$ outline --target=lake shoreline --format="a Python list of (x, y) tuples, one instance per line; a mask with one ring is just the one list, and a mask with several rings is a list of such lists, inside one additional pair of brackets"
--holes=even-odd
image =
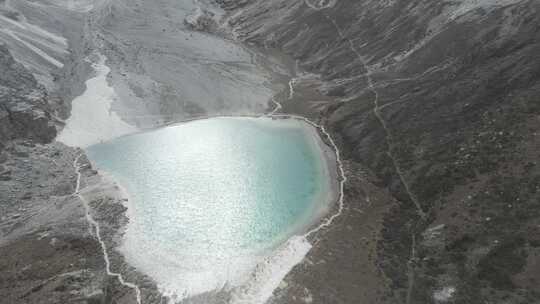
[[(285, 265), (290, 264), (285, 268), (290, 268), (299, 263), (311, 248), (305, 238), (311, 229), (315, 229), (334, 213), (339, 195), (338, 182), (339, 184), (335, 150), (325, 142), (321, 136), (325, 136), (315, 124), (305, 118), (292, 115), (279, 115), (274, 116), (260, 115), (224, 116), (206, 117), (179, 122), (162, 127), (152, 129), (156, 130), (195, 121), (219, 117), (228, 118), (265, 119), (271, 120), (280, 119), (288, 119), (305, 134), (307, 142), (318, 153), (320, 171), (328, 182), (328, 189), (321, 189), (322, 193), (317, 194), (314, 203), (312, 212), (299, 221), (299, 223), (286, 232), (288, 236), (277, 244), (265, 248), (259, 256), (257, 265), (265, 265), (270, 261), (278, 259), (278, 265), (271, 265), (282, 273)], [(133, 202), (129, 197), (129, 187), (117, 179), (113, 180), (123, 194), (119, 197), (126, 208), (124, 214), (128, 219), (123, 227), (119, 228), (117, 232), (118, 240), (112, 249), (126, 258), (126, 251), (123, 247), (130, 224), (135, 220)], [(105, 170), (99, 170), (99, 174), (112, 179), (111, 175)], [(279, 283), (288, 271), (281, 274), (279, 279), (274, 278), (270, 280)], [(295, 252), (301, 256), (292, 257), (284, 252)], [(158, 286), (162, 293), (166, 295), (164, 288)], [(231, 288), (230, 293), (234, 293), (235, 288)], [(275, 271), (270, 269), (272, 277)], [(252, 280), (247, 277), (246, 282)], [(290, 127), (284, 124), (284, 128)], [(129, 263), (126, 259), (123, 263)], [(135, 267), (137, 272), (141, 272)], [(290, 242), (294, 239), (295, 243)], [(142, 133), (142, 131), (134, 134)]]

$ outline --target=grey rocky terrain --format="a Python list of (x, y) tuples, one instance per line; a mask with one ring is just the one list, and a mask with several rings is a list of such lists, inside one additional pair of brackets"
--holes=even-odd
[(0, 105), (0, 142), (2, 145), (12, 140), (17, 139), (26, 138), (39, 143), (44, 143), (52, 141), (56, 135), (56, 131), (50, 109), (53, 105), (54, 100), (48, 98), (47, 92), (43, 87), (39, 86), (33, 75), (26, 70), (23, 66), (14, 60), (6, 46), (0, 44), (0, 64), (3, 68), (0, 77), (0, 98), (4, 101)]
[[(115, 251), (126, 219), (115, 184), (94, 172), (81, 151), (53, 141), (70, 112), (70, 101), (85, 90), (84, 82), (93, 75), (90, 62), (96, 52), (104, 55), (111, 70), (107, 79), (118, 95), (111, 107), (123, 120), (141, 129), (199, 116), (227, 114), (261, 114), (273, 109), (272, 99), (282, 105), (277, 112), (301, 115), (326, 126), (341, 152), (346, 173), (344, 212), (311, 240), (314, 245), (307, 258), (288, 274), (268, 302), (272, 303), (540, 303), (540, 169), (540, 2), (533, 0), (465, 0), (447, 1), (291, 0), (139, 1), (50, 0), (46, 1), (0, 0), (0, 299), (0, 303), (137, 303), (137, 292), (118, 279), (136, 283), (143, 303), (159, 303), (163, 300), (151, 280), (124, 263), (122, 256)], [(227, 303), (227, 295), (219, 292), (192, 299), (188, 303)], [(102, 227), (99, 234), (89, 217)]]
[(534, 1), (223, 1), (222, 5), (233, 12), (229, 22), (241, 40), (264, 47), (278, 48), (298, 61), (299, 70), (313, 74), (294, 80), (295, 96), (284, 105), (284, 110), (309, 116), (324, 122), (338, 139), (344, 152), (351, 181), (346, 186), (348, 212), (330, 229), (318, 237), (318, 242), (307, 261), (290, 273), (287, 287), (277, 292), (274, 300), (279, 303), (304, 303), (307, 297), (316, 303), (540, 303), (539, 283), (539, 177), (540, 35), (540, 2)]
[(0, 46), (0, 63), (2, 70), (0, 77), (0, 144), (0, 236), (0, 250), (2, 258), (0, 262), (0, 290), (2, 303), (50, 303), (73, 302), (85, 299), (92, 301), (104, 297), (104, 290), (100, 289), (108, 279), (105, 273), (99, 245), (89, 232), (88, 226), (81, 203), (72, 194), (75, 189), (75, 172), (72, 164), (77, 151), (58, 143), (50, 143), (56, 136), (54, 109), (58, 101), (49, 97), (46, 91), (23, 65), (15, 61), (5, 46)]

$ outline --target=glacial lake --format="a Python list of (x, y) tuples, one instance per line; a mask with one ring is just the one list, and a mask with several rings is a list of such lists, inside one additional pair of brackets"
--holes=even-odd
[(328, 210), (331, 198), (332, 183), (323, 145), (313, 127), (302, 121), (293, 119), (221, 117), (193, 121), (150, 131), (122, 137), (87, 148), (87, 154), (97, 169), (110, 175), (124, 187), (129, 195), (128, 208), (129, 222), (120, 250), (128, 262), (151, 277), (167, 292), (193, 295), (240, 283), (250, 274), (260, 258), (296, 234), (300, 235), (307, 229), (317, 224), (319, 218)]

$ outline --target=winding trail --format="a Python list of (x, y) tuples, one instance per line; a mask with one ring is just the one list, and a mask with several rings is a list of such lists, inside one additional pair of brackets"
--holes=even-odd
[(426, 215), (421, 206), (420, 202), (411, 190), (409, 185), (405, 178), (405, 175), (401, 169), (396, 158), (395, 157), (392, 152), (393, 145), (393, 138), (389, 128), (381, 113), (381, 108), (379, 105), (379, 94), (375, 87), (371, 76), (372, 72), (365, 59), (356, 48), (351, 40), (345, 36), (343, 32), (339, 27), (335, 20), (329, 17), (327, 14), (321, 13), (335, 28), (340, 37), (348, 42), (350, 48), (357, 57), (366, 71), (365, 76), (368, 86), (368, 88), (374, 95), (373, 105), (374, 103), (373, 111), (374, 115), (384, 130), (388, 149), (386, 153), (391, 160), (400, 180), (404, 187), (407, 194), (416, 207), (418, 215), (424, 220), (426, 219)]
[(278, 111), (282, 109), (282, 105), (278, 102), (276, 101), (274, 97), (273, 98), (272, 96), (271, 101), (274, 103), (275, 107), (268, 115), (268, 116), (272, 116), (276, 114)]
[(81, 159), (82, 154), (80, 154), (74, 159), (73, 166), (77, 176), (75, 192), (71, 195), (78, 197), (80, 199), (84, 206), (87, 220), (91, 228), (93, 228), (97, 239), (101, 246), (102, 251), (104, 259), (106, 266), (106, 271), (109, 276), (112, 276), (117, 278), (120, 284), (134, 290), (135, 292), (137, 304), (142, 304), (141, 296), (141, 292), (138, 286), (132, 283), (125, 281), (123, 277), (120, 273), (116, 273), (111, 271), (111, 265), (105, 242), (102, 239), (100, 231), (100, 227), (91, 214), (91, 208), (88, 202), (80, 193), (81, 178), (81, 174), (80, 170), (88, 165), (80, 165), (78, 164), (80, 157)]
[(414, 262), (415, 264), (416, 258), (416, 238), (414, 233), (412, 233), (411, 250), (411, 255), (407, 263), (408, 273), (408, 285), (406, 297), (406, 304), (410, 304), (415, 281)]
[(328, 217), (317, 227), (307, 232), (305, 235), (306, 238), (310, 237), (313, 234), (331, 225), (335, 219), (339, 217), (342, 213), (344, 208), (344, 186), (347, 181), (347, 179), (341, 157), (340, 151), (335, 142), (329, 133), (328, 133), (323, 125), (313, 124), (318, 127), (322, 133), (326, 136), (330, 144), (333, 148), (336, 156), (336, 160), (340, 176), (340, 186), (338, 202), (338, 211), (329, 217)]
[(337, 212), (328, 217), (318, 226), (307, 232), (304, 236), (307, 238), (311, 236), (322, 229), (327, 227), (331, 225), (335, 219), (339, 217), (342, 213), (344, 208), (344, 186), (347, 180), (344, 167), (341, 159), (341, 155), (340, 151), (332, 137), (326, 130), (324, 125), (315, 123), (307, 118), (302, 116), (290, 114), (273, 114), (275, 115), (268, 115), (272, 117), (283, 118), (291, 118), (304, 121), (320, 131), (328, 140), (331, 146), (334, 150), (336, 157), (336, 161), (338, 168), (340, 178), (340, 187), (339, 195), (337, 203), (338, 204), (338, 208)]
[(294, 86), (297, 80), (297, 78), (291, 78), (291, 79), (288, 84), (289, 88), (289, 93), (288, 98), (290, 101), (293, 97), (295, 92), (294, 90)]
[[(374, 94), (373, 105), (373, 113), (385, 132), (386, 141), (388, 148), (386, 153), (391, 160), (393, 165), (400, 180), (404, 187), (407, 194), (416, 207), (416, 210), (422, 221), (425, 221), (427, 217), (421, 206), (420, 202), (411, 190), (403, 172), (397, 160), (392, 152), (393, 144), (393, 138), (389, 128), (381, 113), (382, 107), (379, 106), (379, 95), (371, 76), (373, 72), (367, 63), (366, 59), (362, 55), (356, 48), (354, 44), (343, 32), (338, 25), (336, 21), (323, 12), (321, 10), (321, 13), (335, 28), (338, 34), (342, 39), (347, 41), (351, 50), (353, 51), (366, 71), (365, 76), (367, 83), (367, 89)], [(408, 283), (406, 295), (406, 304), (410, 304), (415, 283), (415, 266), (414, 264), (416, 260), (416, 237), (413, 231), (412, 233), (411, 254), (407, 262), (407, 271)], [(408, 80), (415, 80), (413, 79), (405, 79)], [(424, 74), (419, 75), (423, 76)]]
[[(276, 114), (276, 112), (282, 108), (281, 104), (272, 97), (272, 101), (277, 106), (269, 113), (265, 116), (280, 118), (291, 118), (304, 121), (320, 131), (327, 139), (335, 153), (337, 166), (339, 173), (339, 195), (337, 203), (338, 209), (335, 213), (323, 220), (321, 224), (304, 234), (304, 237), (308, 238), (322, 229), (331, 225), (335, 219), (339, 217), (343, 213), (344, 205), (344, 186), (347, 180), (344, 167), (341, 158), (341, 153), (332, 136), (327, 131), (323, 124), (319, 124), (303, 116), (291, 114)], [(292, 78), (289, 82), (289, 93), (288, 100), (291, 100), (294, 96), (294, 85), (297, 79), (298, 78)]]

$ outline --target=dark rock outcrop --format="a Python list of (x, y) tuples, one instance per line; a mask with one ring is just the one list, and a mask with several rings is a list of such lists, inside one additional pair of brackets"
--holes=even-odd
[(39, 86), (33, 75), (20, 64), (15, 61), (5, 45), (0, 45), (0, 65), (2, 68), (0, 75), (0, 149), (2, 149), (8, 141), (16, 139), (29, 139), (41, 143), (46, 143), (52, 141), (56, 135), (56, 128), (52, 118), (47, 93), (43, 87)]
[(214, 18), (215, 18), (215, 14), (211, 12), (205, 10), (198, 8), (194, 11), (184, 19), (184, 23), (189, 29), (197, 31), (210, 32), (215, 31), (217, 27), (217, 23)]

